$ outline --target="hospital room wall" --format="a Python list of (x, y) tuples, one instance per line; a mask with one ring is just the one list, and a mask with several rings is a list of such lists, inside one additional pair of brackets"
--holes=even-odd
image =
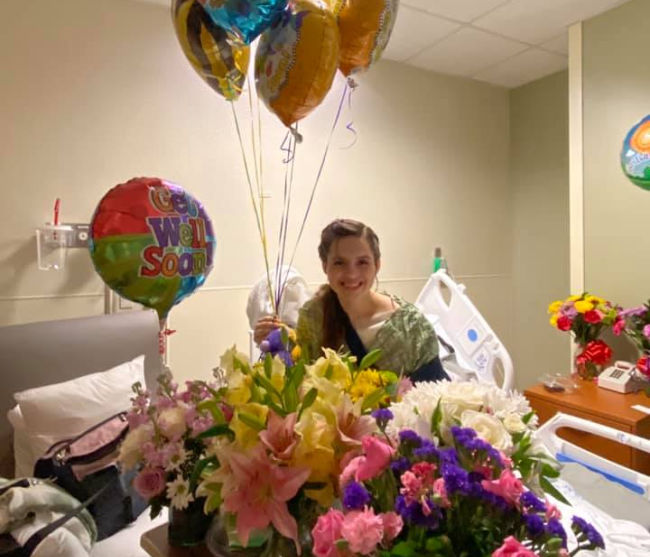
[(582, 24), (583, 65), (582, 89), (584, 130), (583, 144), (584, 154), (584, 276), (586, 289), (626, 306), (639, 305), (650, 298), (650, 235), (647, 230), (650, 219), (650, 192), (634, 185), (622, 174), (619, 159), (623, 139), (631, 127), (650, 113), (650, 65), (648, 61), (648, 24), (650, 20), (650, 3), (646, 0), (634, 0)]
[[(204, 288), (172, 310), (169, 325), (178, 332), (170, 338), (170, 361), (178, 377), (205, 377), (227, 345), (247, 345), (246, 299), (251, 285), (263, 274), (262, 258), (228, 104), (202, 83), (182, 57), (165, 6), (127, 0), (37, 0), (3, 5), (3, 29), (0, 35), (0, 66), (4, 77), (0, 92), (0, 116), (4, 140), (0, 155), (0, 175), (3, 185), (3, 217), (0, 223), (0, 325), (102, 313), (103, 289), (85, 250), (70, 250), (65, 271), (37, 271), (34, 229), (52, 218), (53, 199), (61, 197), (63, 222), (88, 222), (101, 196), (112, 186), (134, 176), (159, 176), (178, 182), (205, 204), (218, 236), (215, 267)], [(454, 274), (467, 285), (467, 292), (508, 347), (513, 346), (512, 297), (512, 209), (509, 179), (509, 102), (507, 90), (468, 80), (433, 74), (390, 62), (381, 62), (363, 78), (336, 134), (295, 263), (314, 287), (324, 279), (315, 251), (320, 229), (334, 217), (346, 216), (368, 221), (380, 235), (384, 257), (379, 286), (413, 301), (429, 276), (434, 246), (442, 246)], [(338, 77), (329, 97), (300, 127), (306, 140), (299, 148), (289, 246), (293, 243), (344, 83)], [(266, 165), (270, 238), (276, 239), (283, 176), (280, 146), (285, 131), (264, 108), (262, 118)], [(245, 131), (248, 127), (246, 101), (236, 104)], [(352, 121), (356, 136), (344, 127)]]
[(513, 292), (514, 296), (513, 327), (513, 341), (509, 348), (514, 361), (518, 387), (523, 389), (538, 381), (539, 376), (544, 373), (565, 373), (569, 362), (569, 336), (552, 328), (548, 321), (547, 308), (550, 301), (567, 297), (569, 290), (569, 163), (568, 138), (568, 72), (562, 71), (510, 91), (510, 142), (511, 177), (513, 194)]

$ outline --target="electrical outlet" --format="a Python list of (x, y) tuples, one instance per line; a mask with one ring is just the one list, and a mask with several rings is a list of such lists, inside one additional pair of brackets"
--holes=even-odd
[(67, 248), (84, 248), (88, 247), (89, 233), (90, 224), (72, 223), (66, 223), (68, 226), (73, 227), (67, 238)]

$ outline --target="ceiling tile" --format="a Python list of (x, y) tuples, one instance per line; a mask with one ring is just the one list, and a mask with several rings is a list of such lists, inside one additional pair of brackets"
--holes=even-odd
[(465, 27), (411, 58), (406, 63), (429, 70), (457, 75), (470, 76), (484, 68), (502, 61), (527, 48), (526, 46), (518, 42), (503, 38), (475, 29)]
[(555, 38), (540, 44), (539, 46), (544, 49), (560, 54), (564, 55), (568, 55), (568, 31), (564, 31), (562, 34)]
[(460, 24), (455, 23), (411, 9), (403, 5), (400, 5), (396, 22), (388, 45), (383, 56), (386, 58), (398, 61), (403, 61), (424, 49), (435, 42), (448, 35), (459, 28)]
[(470, 22), (476, 18), (487, 13), (499, 5), (503, 4), (510, 0), (402, 0), (401, 6), (410, 6), (437, 15), (463, 22)]
[(540, 44), (553, 38), (573, 23), (587, 19), (628, 1), (629, 0), (510, 0), (512, 1), (499, 7), (474, 21), (473, 25), (499, 34), (533, 44)]
[(505, 61), (477, 73), (473, 77), (478, 80), (511, 88), (516, 87), (566, 68), (568, 64), (567, 57), (551, 53), (534, 48), (529, 49)]

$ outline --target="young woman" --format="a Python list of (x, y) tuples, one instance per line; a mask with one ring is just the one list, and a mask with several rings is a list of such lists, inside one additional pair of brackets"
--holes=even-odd
[[(371, 228), (358, 221), (338, 218), (322, 231), (318, 251), (328, 282), (300, 309), (297, 330), (298, 342), (312, 359), (321, 355), (321, 347), (350, 350), (359, 360), (370, 350), (381, 349), (381, 356), (376, 364), (378, 368), (405, 374), (415, 381), (447, 379), (438, 357), (438, 341), (432, 326), (416, 307), (396, 296), (378, 292), (373, 289), (381, 263), (378, 238)], [(258, 322), (255, 333), (256, 338), (262, 338), (278, 324), (270, 317)]]

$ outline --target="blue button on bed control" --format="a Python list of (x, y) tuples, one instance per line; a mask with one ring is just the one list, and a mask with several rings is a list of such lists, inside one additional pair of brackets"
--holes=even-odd
[(476, 330), (472, 328), (467, 331), (467, 335), (468, 339), (472, 342), (476, 342), (478, 339), (478, 334)]

